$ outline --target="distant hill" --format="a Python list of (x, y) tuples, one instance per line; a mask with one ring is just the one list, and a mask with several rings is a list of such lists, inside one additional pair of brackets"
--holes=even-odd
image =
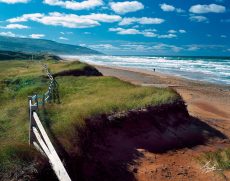
[(39, 39), (24, 38), (10, 37), (0, 36), (0, 50), (9, 51), (19, 52), (34, 53), (44, 53), (60, 55), (73, 55), (92, 54), (103, 54), (99, 52), (85, 47), (74, 45), (64, 44), (49, 40)]
[(35, 60), (61, 60), (61, 58), (55, 55), (47, 54), (32, 54), (19, 52), (7, 51), (1, 51), (0, 49), (0, 61), (5, 60), (31, 60), (33, 56), (34, 61)]

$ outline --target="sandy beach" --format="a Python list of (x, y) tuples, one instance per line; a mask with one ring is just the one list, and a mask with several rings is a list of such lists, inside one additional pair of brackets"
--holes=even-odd
[(228, 86), (213, 84), (208, 83), (199, 81), (190, 80), (174, 76), (159, 73), (159, 72), (148, 71), (140, 69), (136, 69), (116, 67), (96, 66), (96, 67), (103, 75), (108, 76), (113, 76), (123, 80), (128, 81), (134, 84), (145, 86), (166, 87), (170, 87), (176, 90), (182, 97), (188, 106), (189, 113), (197, 117), (204, 119), (220, 120), (225, 121), (230, 121), (230, 86)]
[[(187, 106), (190, 115), (198, 118), (212, 127), (220, 131), (229, 138), (230, 136), (230, 86), (218, 85), (202, 82), (190, 80), (173, 76), (162, 74), (159, 72), (154, 72), (137, 69), (115, 67), (95, 66), (104, 76), (113, 76), (123, 80), (128, 81), (134, 84), (145, 86), (170, 87), (176, 90), (183, 98)], [(203, 172), (201, 166), (194, 158), (206, 151), (212, 151), (221, 148), (230, 147), (230, 142), (228, 138), (224, 140), (210, 140), (210, 142), (204, 145), (199, 145), (190, 149), (186, 148), (180, 150), (172, 151), (162, 154), (153, 154), (141, 149), (139, 151), (144, 156), (135, 161), (135, 165), (130, 169), (134, 167), (137, 169), (135, 176), (137, 180), (145, 181), (154, 179), (155, 180), (225, 180), (230, 179), (230, 172), (224, 172), (224, 177), (214, 172), (209, 172), (207, 173)]]

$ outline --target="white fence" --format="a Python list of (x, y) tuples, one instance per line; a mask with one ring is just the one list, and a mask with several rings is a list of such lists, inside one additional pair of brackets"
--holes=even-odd
[[(48, 136), (38, 116), (37, 112), (39, 105), (43, 105), (52, 98), (52, 92), (54, 88), (55, 84), (53, 76), (50, 73), (46, 65), (42, 66), (44, 67), (48, 76), (50, 80), (49, 88), (47, 92), (42, 96), (37, 95), (29, 96), (29, 117), (30, 121), (29, 130), (29, 144), (31, 145), (33, 144), (42, 154), (48, 158), (51, 165), (57, 177), (60, 181), (71, 181), (71, 180), (66, 170), (57, 153)], [(42, 97), (42, 101), (40, 103), (39, 99), (41, 99)]]

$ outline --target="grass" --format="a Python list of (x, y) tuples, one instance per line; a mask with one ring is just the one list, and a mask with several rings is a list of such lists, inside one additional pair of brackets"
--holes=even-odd
[[(59, 87), (61, 104), (47, 104), (48, 123), (46, 122), (50, 130), (60, 142), (67, 151), (72, 149), (71, 140), (77, 135), (76, 131), (76, 127), (80, 126), (84, 126), (85, 119), (94, 116), (102, 114), (109, 114), (115, 112), (144, 107), (150, 105), (157, 105), (172, 102), (179, 99), (179, 95), (170, 89), (143, 87), (133, 85), (111, 77), (95, 76), (88, 77), (84, 76), (77, 77), (71, 76), (56, 77)], [(15, 167), (22, 165), (30, 164), (35, 161), (37, 157), (33, 150), (28, 145), (28, 102), (27, 97), (36, 93), (41, 94), (48, 90), (48, 79), (44, 77), (40, 62), (22, 61), (1, 61), (0, 64), (0, 151), (0, 180), (1, 178), (1, 173), (6, 173), (14, 170)], [(81, 70), (90, 65), (77, 62), (71, 62), (71, 63), (52, 61), (46, 61), (52, 73), (57, 73), (62, 71), (75, 70)], [(41, 114), (41, 119), (45, 116)]]
[(199, 159), (200, 163), (203, 165), (205, 165), (208, 161), (210, 166), (214, 166), (219, 170), (226, 170), (230, 169), (230, 148), (226, 148), (224, 149), (220, 149), (216, 151), (212, 152), (207, 152), (202, 155)]

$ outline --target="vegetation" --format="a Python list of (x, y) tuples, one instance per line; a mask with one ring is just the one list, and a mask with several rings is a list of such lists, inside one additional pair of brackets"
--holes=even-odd
[(74, 45), (64, 44), (49, 40), (39, 39), (26, 38), (12, 37), (0, 36), (0, 49), (6, 51), (26, 52), (35, 53), (43, 53), (68, 55), (91, 54), (101, 54), (101, 53), (91, 49), (85, 47)]
[(0, 61), (5, 60), (26, 60), (34, 58), (32, 59), (35, 60), (59, 60), (61, 59), (57, 56), (49, 54), (33, 54), (33, 55), (31, 54), (19, 52), (5, 51), (1, 51), (0, 49)]
[(225, 170), (230, 169), (230, 148), (226, 148), (224, 149), (220, 149), (214, 152), (207, 152), (202, 155), (199, 159), (201, 163), (202, 164), (204, 165), (209, 162), (209, 166), (214, 166), (217, 168), (215, 169)]
[[(61, 104), (47, 104), (46, 109), (46, 115), (41, 110), (41, 117), (47, 127), (59, 141), (66, 150), (70, 149), (72, 145), (71, 140), (77, 135), (76, 131), (78, 126), (84, 126), (85, 119), (96, 115), (105, 114), (137, 108), (144, 107), (148, 105), (156, 105), (173, 102), (180, 97), (170, 89), (153, 88), (136, 86), (126, 82), (121, 81), (115, 78), (99, 76), (57, 76), (56, 79), (59, 85), (60, 100)], [(24, 61), (1, 61), (0, 64), (0, 149), (0, 180), (1, 178), (1, 173), (7, 173), (15, 169), (15, 167), (26, 165), (33, 163), (38, 157), (28, 145), (28, 105), (27, 96), (32, 95), (35, 93), (42, 94), (47, 90), (49, 81), (44, 75), (40, 62)], [(57, 73), (62, 71), (75, 70), (81, 70), (91, 66), (78, 62), (71, 62), (69, 63), (53, 61), (46, 61), (52, 73)]]

